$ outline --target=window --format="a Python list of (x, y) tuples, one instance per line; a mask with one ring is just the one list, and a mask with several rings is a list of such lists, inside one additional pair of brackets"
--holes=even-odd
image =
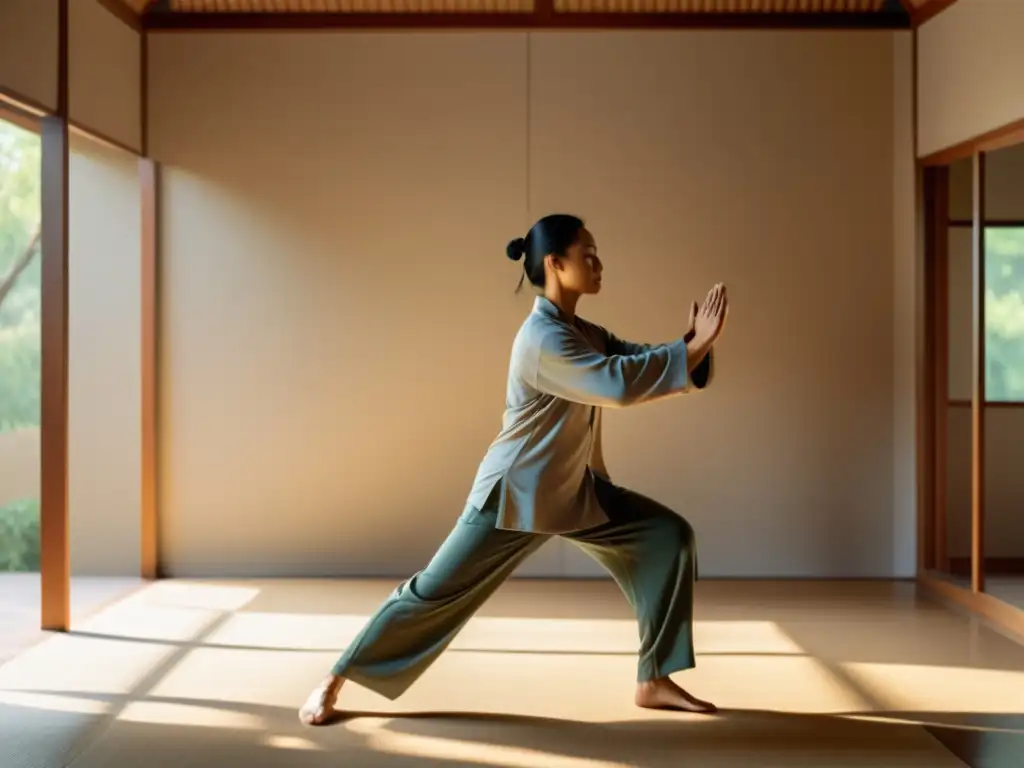
[(1024, 227), (985, 227), (985, 266), (986, 400), (999, 402), (1024, 401)]
[(40, 263), (38, 241), (40, 214), (40, 177), (41, 141), (37, 134), (0, 119), (0, 571), (37, 571), (39, 567), (39, 501), (40, 341)]

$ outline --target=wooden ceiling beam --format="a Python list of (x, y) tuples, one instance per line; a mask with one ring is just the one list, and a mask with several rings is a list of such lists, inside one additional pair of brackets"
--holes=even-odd
[(911, 18), (912, 26), (916, 28), (948, 8), (954, 4), (957, 0), (898, 0)]
[(958, 0), (927, 0), (911, 12), (912, 22), (915, 28), (923, 24), (954, 4)]
[(128, 26), (137, 31), (142, 30), (142, 20), (139, 14), (124, 0), (98, 0), (99, 3), (118, 19)]
[(370, 12), (309, 12), (295, 13), (273, 12), (147, 12), (142, 19), (146, 30), (173, 31), (222, 31), (411, 29), (430, 28), (526, 29), (535, 28), (600, 29), (660, 29), (681, 28), (704, 29), (869, 29), (910, 29), (910, 19), (900, 14), (873, 12), (789, 12), (783, 13), (745, 12), (708, 13), (698, 12), (643, 13), (621, 12), (555, 12), (542, 7), (532, 12)]

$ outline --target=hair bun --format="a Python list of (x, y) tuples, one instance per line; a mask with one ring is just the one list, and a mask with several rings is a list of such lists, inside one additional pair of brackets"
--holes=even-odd
[(506, 254), (508, 258), (514, 261), (518, 261), (522, 259), (525, 253), (526, 247), (525, 239), (521, 238), (518, 238), (511, 241), (508, 245), (506, 250)]

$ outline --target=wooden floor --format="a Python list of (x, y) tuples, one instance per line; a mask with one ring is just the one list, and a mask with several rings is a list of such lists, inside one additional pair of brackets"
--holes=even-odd
[(392, 703), (353, 686), (342, 701), (360, 716), (327, 728), (309, 729), (298, 724), (295, 709), (394, 583), (375, 581), (258, 581), (241, 583), (164, 581), (142, 589), (77, 624), (72, 634), (50, 637), (0, 667), (0, 765), (4, 768), (157, 768), (247, 766), (266, 768), (473, 766), (554, 768), (804, 766), (949, 768), (953, 766), (1024, 767), (1024, 647), (958, 614), (917, 598), (912, 583), (700, 582), (696, 620), (697, 669), (677, 676), (678, 681), (724, 708), (715, 718), (640, 711), (631, 705), (637, 631), (627, 606), (612, 583), (513, 581), (467, 626), (454, 645), (406, 696)]

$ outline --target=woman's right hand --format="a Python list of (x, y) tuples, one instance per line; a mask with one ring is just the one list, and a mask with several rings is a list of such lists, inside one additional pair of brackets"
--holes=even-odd
[(725, 285), (719, 282), (709, 292), (696, 314), (694, 321), (694, 341), (703, 346), (709, 346), (715, 342), (721, 333), (728, 309), (728, 301)]

